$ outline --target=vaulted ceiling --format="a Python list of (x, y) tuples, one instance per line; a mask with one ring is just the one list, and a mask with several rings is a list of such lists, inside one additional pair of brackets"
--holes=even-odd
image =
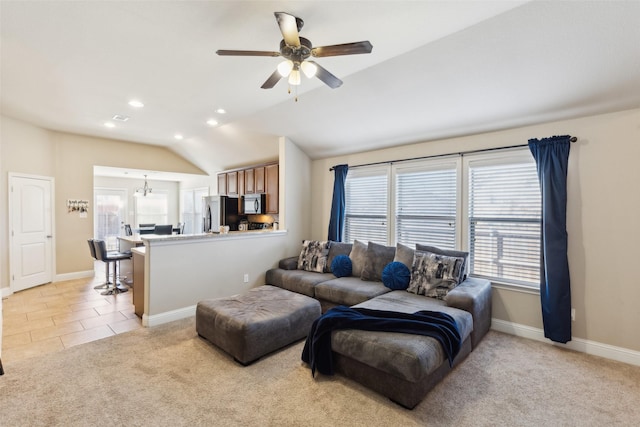
[[(330, 1), (5, 1), (0, 2), (1, 113), (48, 129), (170, 147), (209, 173), (277, 157), (278, 136), (287, 136), (313, 159), (390, 146), (508, 128), (549, 121), (640, 107), (640, 1)], [(330, 89), (317, 79), (305, 79), (297, 89), (297, 103), (285, 79), (269, 90), (259, 88), (283, 59), (267, 57), (217, 57), (217, 49), (233, 49), (277, 51), (282, 37), (274, 17), (274, 11), (285, 11), (305, 20), (300, 34), (319, 46), (366, 40), (373, 44), (372, 54), (321, 58), (315, 60), (345, 82), (340, 88)], [(144, 108), (133, 108), (126, 103), (133, 98), (144, 102)], [(113, 121), (114, 114), (129, 117), (127, 122)], [(209, 118), (219, 121), (217, 126), (206, 125)], [(106, 121), (114, 122), (114, 128), (104, 127)], [(226, 115), (215, 112), (224, 107)]]

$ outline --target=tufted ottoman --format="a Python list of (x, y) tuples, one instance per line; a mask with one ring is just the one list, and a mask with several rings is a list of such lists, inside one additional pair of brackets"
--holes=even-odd
[(201, 336), (230, 354), (241, 364), (246, 365), (271, 352), (306, 337), (314, 320), (321, 315), (320, 303), (312, 298), (269, 285), (264, 285), (250, 290), (246, 293), (223, 298), (203, 300), (197, 304), (196, 315), (196, 331)]

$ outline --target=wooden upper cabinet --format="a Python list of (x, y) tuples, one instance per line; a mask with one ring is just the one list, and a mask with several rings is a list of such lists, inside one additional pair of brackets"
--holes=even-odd
[(227, 195), (232, 196), (237, 196), (238, 194), (238, 172), (228, 172), (227, 175)]
[(279, 168), (277, 163), (273, 165), (269, 165), (265, 167), (265, 171), (266, 179), (265, 177), (266, 189), (266, 214), (274, 214), (278, 213), (279, 207)]
[(255, 189), (254, 189), (257, 194), (261, 193), (265, 193), (265, 168), (263, 167), (256, 167), (254, 169)]
[(225, 173), (221, 173), (217, 175), (218, 181), (218, 194), (221, 195), (227, 195), (227, 174)]
[(254, 169), (246, 169), (244, 172), (245, 188), (244, 186), (245, 194), (254, 194), (255, 192), (255, 178)]
[(237, 179), (238, 195), (242, 197), (245, 193), (245, 170), (241, 170), (237, 172)]

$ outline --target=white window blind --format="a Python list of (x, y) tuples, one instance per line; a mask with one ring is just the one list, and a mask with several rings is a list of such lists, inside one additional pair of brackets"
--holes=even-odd
[(366, 242), (370, 241), (387, 245), (388, 237), (388, 166), (383, 169), (378, 168), (366, 170), (360, 169), (349, 171), (345, 184), (345, 199), (346, 203), (345, 222), (345, 232), (344, 241), (352, 243), (356, 239)]
[(533, 287), (539, 287), (540, 256), (541, 201), (535, 163), (530, 156), (520, 156), (510, 159), (506, 158), (500, 161), (470, 161), (468, 167), (468, 190), (469, 194), (468, 203), (470, 266), (471, 274), (494, 280), (510, 282)]
[(396, 241), (412, 247), (417, 243), (426, 244), (446, 249), (456, 249), (456, 224), (458, 192), (457, 185), (457, 172), (456, 163), (449, 163), (444, 165), (430, 168), (423, 166), (419, 169), (413, 168), (397, 168), (395, 174), (395, 219)]

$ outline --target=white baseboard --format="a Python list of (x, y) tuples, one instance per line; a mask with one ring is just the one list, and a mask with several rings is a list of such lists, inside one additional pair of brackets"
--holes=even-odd
[(151, 327), (166, 323), (177, 320), (190, 317), (195, 316), (196, 310), (196, 305), (191, 306), (166, 312), (154, 315), (149, 316), (144, 314), (142, 318), (142, 325), (146, 327)]
[(89, 270), (85, 271), (81, 271), (70, 273), (60, 274), (56, 274), (53, 281), (54, 283), (62, 281), (79, 279), (91, 277), (95, 276), (94, 270)]
[(541, 329), (497, 319), (492, 319), (492, 324), (491, 329), (501, 332), (546, 343), (555, 345), (559, 347), (568, 349), (613, 360), (630, 364), (640, 366), (640, 352), (584, 339), (572, 337), (572, 340), (566, 344), (562, 344), (556, 343), (544, 337), (544, 331)]
[(6, 287), (4, 288), (0, 288), (0, 296), (1, 298), (5, 298), (13, 294), (13, 293), (10, 287)]

